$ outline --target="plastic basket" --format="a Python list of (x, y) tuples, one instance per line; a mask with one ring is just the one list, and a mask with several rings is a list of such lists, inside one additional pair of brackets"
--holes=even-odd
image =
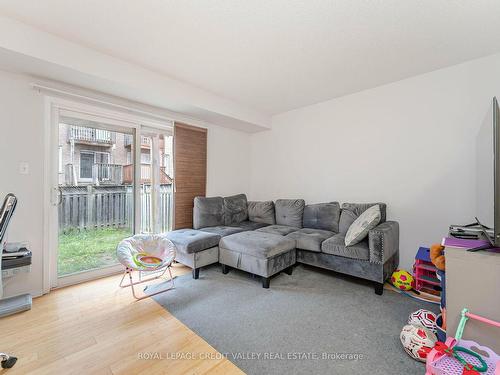
[[(456, 358), (440, 353), (434, 349), (427, 355), (426, 368), (426, 375), (461, 375), (464, 367)], [(453, 338), (448, 338), (445, 343), (450, 348), (457, 346), (465, 347), (476, 352), (480, 351), (482, 356), (488, 367), (487, 371), (480, 374), (482, 375), (498, 375), (500, 372), (496, 368), (500, 360), (500, 356), (499, 356), (489, 348), (482, 346), (471, 340), (457, 340)], [(480, 362), (474, 357), (466, 353), (460, 353), (460, 356), (468, 362), (474, 365), (480, 365)]]

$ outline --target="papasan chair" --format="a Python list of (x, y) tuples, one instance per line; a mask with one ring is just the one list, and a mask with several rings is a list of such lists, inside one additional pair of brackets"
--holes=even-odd
[[(117, 247), (117, 257), (120, 263), (125, 267), (125, 271), (120, 283), (120, 288), (131, 287), (133, 296), (138, 300), (150, 297), (167, 291), (174, 288), (174, 278), (171, 272), (171, 265), (175, 257), (175, 245), (168, 239), (159, 235), (155, 235), (139, 234), (125, 239), (120, 242)], [(147, 285), (144, 289), (144, 294), (141, 296), (137, 296), (133, 285), (135, 285), (155, 280), (160, 278), (168, 271), (170, 278), (170, 283), (169, 287), (150, 293), (146, 293)], [(134, 271), (138, 272), (139, 280), (134, 282), (132, 275)], [(128, 274), (130, 283), (123, 285), (124, 279)], [(155, 275), (143, 279), (143, 274)]]

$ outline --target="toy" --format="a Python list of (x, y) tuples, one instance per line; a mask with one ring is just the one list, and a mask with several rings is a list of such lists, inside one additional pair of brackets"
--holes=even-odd
[(462, 339), (463, 330), (468, 319), (473, 319), (500, 328), (500, 323), (471, 313), (467, 309), (463, 309), (461, 319), (456, 332), (456, 338), (448, 337), (445, 343), (438, 342), (428, 355), (426, 365), (426, 375), (458, 375), (462, 374), (467, 375), (479, 374), (490, 375), (500, 375), (500, 356), (489, 348), (480, 345), (474, 341)]
[(436, 321), (437, 317), (434, 313), (428, 310), (420, 309), (410, 314), (408, 319), (408, 323), (416, 326), (420, 326), (428, 329), (435, 333), (437, 332), (436, 325)]
[(412, 289), (413, 288), (414, 280), (413, 276), (411, 274), (404, 270), (396, 269), (393, 273), (391, 277), (391, 283), (396, 287), (402, 290), (406, 290), (407, 291)]
[(424, 362), (426, 361), (427, 354), (431, 351), (437, 341), (437, 338), (435, 334), (426, 328), (415, 326), (410, 324), (403, 327), (400, 335), (400, 339), (404, 349), (409, 356), (419, 361)]
[(415, 280), (415, 290), (435, 295), (440, 297), (441, 282), (436, 275), (438, 270), (431, 260), (430, 253), (430, 249), (425, 247), (420, 247), (417, 252), (415, 256), (415, 261), (413, 269), (413, 272)]
[(431, 262), (434, 264), (436, 268), (440, 270), (445, 271), (445, 263), (444, 248), (445, 247), (440, 244), (433, 244), (430, 249), (430, 254)]
[(155, 268), (161, 266), (161, 265), (163, 261), (162, 259), (153, 255), (143, 252), (141, 253), (137, 253), (133, 255), (133, 259), (136, 265), (140, 267), (150, 267)]

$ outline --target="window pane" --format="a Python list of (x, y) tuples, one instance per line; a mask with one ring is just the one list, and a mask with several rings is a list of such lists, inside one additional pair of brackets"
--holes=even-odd
[(86, 153), (82, 152), (81, 154), (80, 152), (80, 178), (91, 179), (92, 177), (92, 170), (94, 162), (94, 154), (90, 153)]

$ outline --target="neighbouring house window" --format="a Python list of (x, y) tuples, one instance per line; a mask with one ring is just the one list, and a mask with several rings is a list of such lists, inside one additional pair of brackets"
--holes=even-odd
[(92, 152), (86, 152), (82, 151), (81, 153), (80, 151), (80, 178), (83, 179), (92, 179), (92, 175), (93, 175), (92, 171), (94, 162), (94, 153)]
[(147, 152), (142, 152), (141, 155), (141, 164), (151, 164), (151, 156), (149, 151)]
[(58, 149), (58, 170), (60, 174), (64, 173), (63, 165), (63, 161), (62, 152), (63, 151), (62, 146), (59, 146)]
[(95, 155), (94, 160), (95, 163), (100, 164), (110, 164), (110, 153), (106, 152), (95, 152), (94, 155)]
[(99, 179), (103, 178), (107, 178), (109, 173), (108, 166), (110, 163), (110, 152), (86, 151), (80, 151), (80, 179), (93, 179), (93, 168), (94, 164), (97, 164), (97, 170)]
[(126, 156), (126, 160), (127, 164), (132, 164), (132, 155), (131, 151), (127, 151)]

